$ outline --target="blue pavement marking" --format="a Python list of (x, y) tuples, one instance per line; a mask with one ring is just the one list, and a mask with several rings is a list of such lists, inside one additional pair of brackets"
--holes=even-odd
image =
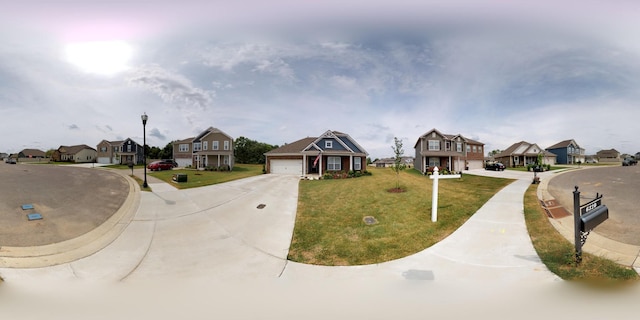
[(22, 208), (23, 210), (34, 209), (34, 206), (31, 204), (25, 204), (21, 206), (23, 207)]
[(27, 215), (29, 221), (36, 220), (38, 220), (43, 219), (42, 215), (38, 213), (32, 213)]

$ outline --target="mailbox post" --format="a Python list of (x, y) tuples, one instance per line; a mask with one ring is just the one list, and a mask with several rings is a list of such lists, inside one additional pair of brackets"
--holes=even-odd
[(438, 167), (436, 166), (433, 170), (433, 174), (429, 178), (433, 180), (432, 197), (432, 211), (431, 218), (432, 222), (436, 222), (437, 220), (438, 197), (438, 180), (441, 179), (462, 178), (460, 174), (448, 175), (440, 176)]
[(608, 210), (607, 206), (602, 204), (602, 195), (596, 193), (596, 198), (580, 206), (580, 193), (578, 190), (578, 186), (575, 186), (574, 197), (574, 234), (575, 252), (576, 264), (579, 264), (582, 260), (582, 248), (591, 230), (603, 222), (608, 219)]

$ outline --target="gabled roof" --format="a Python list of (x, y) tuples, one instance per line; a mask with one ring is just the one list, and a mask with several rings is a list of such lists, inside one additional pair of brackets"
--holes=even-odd
[(304, 150), (308, 146), (318, 138), (311, 137), (307, 137), (288, 144), (284, 144), (284, 145), (278, 148), (271, 150), (264, 154), (268, 155), (275, 154), (298, 154)]
[(195, 138), (196, 137), (191, 137), (186, 139), (174, 141), (172, 144), (177, 144), (192, 143)]
[(232, 137), (224, 132), (217, 128), (211, 127), (208, 128), (202, 132), (191, 141), (196, 142), (200, 142), (203, 138), (212, 133), (220, 133), (232, 139)]
[(265, 153), (267, 155), (280, 154), (278, 155), (289, 154), (299, 154), (305, 151), (318, 151), (322, 152), (326, 150), (318, 143), (327, 138), (332, 139), (346, 149), (341, 152), (350, 153), (361, 153), (368, 154), (360, 145), (347, 134), (341, 132), (328, 130), (319, 137), (309, 137), (301, 139), (289, 144), (286, 144), (280, 147)]
[(482, 145), (484, 145), (484, 143), (474, 140), (467, 138), (460, 134), (444, 134), (437, 130), (437, 129), (433, 128), (424, 134), (420, 136), (414, 145), (415, 149), (423, 138), (427, 138), (427, 136), (434, 132), (439, 135), (443, 137), (447, 140), (454, 141), (459, 137), (465, 142), (469, 144)]
[(83, 150), (88, 149), (95, 151), (97, 151), (95, 149), (84, 144), (80, 145), (70, 146), (60, 146), (58, 149), (59, 152), (66, 154), (75, 154)]
[(544, 156), (556, 157), (556, 155), (545, 150), (541, 148), (536, 144), (529, 143), (525, 141), (522, 141), (515, 143), (500, 153), (495, 155), (494, 158), (498, 158), (510, 156), (515, 155), (534, 155), (542, 152)]
[(572, 144), (576, 146), (578, 148), (580, 148), (578, 144), (572, 139), (568, 139), (570, 140), (565, 140), (555, 144), (545, 149), (548, 150), (549, 150), (561, 148), (565, 148), (571, 145)]
[(47, 154), (43, 151), (36, 149), (23, 149), (23, 150), (18, 153), (20, 153), (27, 156), (29, 155), (34, 156), (38, 156), (45, 157), (46, 155)]

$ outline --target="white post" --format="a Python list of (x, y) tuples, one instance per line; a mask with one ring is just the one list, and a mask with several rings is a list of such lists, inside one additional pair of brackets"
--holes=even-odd
[(432, 222), (436, 222), (437, 220), (438, 197), (438, 183), (439, 179), (448, 179), (461, 178), (461, 174), (448, 175), (440, 176), (438, 172), (438, 167), (436, 166), (433, 171), (433, 175), (429, 178), (433, 180), (432, 207), (432, 214), (431, 218)]
[(431, 218), (432, 222), (436, 222), (437, 220), (438, 197), (438, 186), (439, 174), (438, 172), (439, 170), (437, 166), (435, 166), (433, 171), (433, 175), (430, 177), (433, 179), (432, 204), (432, 211)]

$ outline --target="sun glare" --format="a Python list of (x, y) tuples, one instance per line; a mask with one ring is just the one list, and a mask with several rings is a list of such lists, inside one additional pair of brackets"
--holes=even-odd
[(65, 49), (67, 61), (76, 66), (85, 72), (104, 75), (112, 75), (123, 71), (129, 68), (128, 63), (132, 55), (132, 49), (127, 43), (120, 41), (96, 41), (92, 42), (81, 42), (68, 44)]

